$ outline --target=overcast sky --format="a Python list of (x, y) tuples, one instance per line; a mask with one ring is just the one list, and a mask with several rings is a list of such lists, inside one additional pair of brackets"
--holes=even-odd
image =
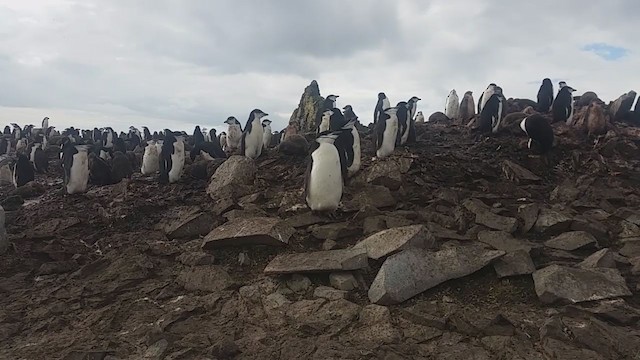
[(285, 126), (304, 89), (314, 78), (318, 81), (322, 95), (339, 94), (338, 106), (351, 104), (363, 123), (370, 123), (378, 92), (385, 91), (393, 104), (416, 95), (423, 99), (418, 106), (426, 115), (443, 110), (448, 91), (455, 88), (460, 96), (470, 89), (476, 99), (491, 81), (501, 86), (507, 97), (535, 98), (542, 77), (566, 81), (580, 93), (593, 89), (607, 102), (640, 85), (640, 43), (636, 37), (640, 16), (639, 0), (616, 0), (590, 5), (581, 0), (500, 1), (496, 0), (326, 0), (322, 1), (256, 0), (79, 0), (0, 0), (0, 125), (11, 122), (39, 124), (44, 115), (59, 129), (69, 126), (85, 128), (111, 126), (119, 130), (132, 126), (191, 131), (196, 124), (206, 127), (220, 126), (229, 115), (235, 116), (244, 124), (250, 111), (257, 107), (270, 114), (275, 131)]

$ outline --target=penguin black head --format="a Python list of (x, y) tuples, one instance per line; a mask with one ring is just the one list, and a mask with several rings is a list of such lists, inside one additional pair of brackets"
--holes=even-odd
[(336, 95), (330, 94), (332, 95), (327, 96), (327, 99), (335, 102), (339, 96), (340, 95)]
[(378, 99), (382, 99), (386, 98), (386, 96), (384, 92), (380, 92), (378, 95)]
[(226, 123), (230, 125), (238, 125), (240, 124), (238, 120), (235, 117), (231, 116), (230, 117), (229, 116), (225, 122)]
[(566, 82), (564, 81), (560, 81), (559, 83), (559, 87), (562, 88), (566, 86)]
[[(412, 102), (416, 102), (421, 100), (422, 99), (416, 96), (414, 96), (408, 101)], [(455, 90), (452, 91), (455, 93)]]
[(263, 122), (262, 123), (263, 127), (270, 125), (272, 122), (271, 120), (265, 119), (261, 121)]
[(343, 107), (343, 110), (347, 111), (352, 110), (352, 106), (351, 105), (347, 105)]
[(502, 91), (503, 91), (501, 87), (496, 86), (494, 92), (495, 90), (495, 94), (497, 94), (502, 95)]
[(544, 84), (542, 85), (552, 85), (551, 80), (548, 78), (544, 78), (542, 83)]
[[(224, 131), (220, 133), (220, 136), (224, 136), (222, 135), (226, 136), (226, 131), (225, 133)], [(215, 129), (212, 130), (215, 131)]]
[(498, 86), (494, 83), (490, 83), (489, 86), (489, 87), (493, 86), (494, 87)]
[(260, 119), (266, 116), (268, 116), (268, 114), (259, 109), (253, 109), (250, 114), (250, 118), (254, 118)]

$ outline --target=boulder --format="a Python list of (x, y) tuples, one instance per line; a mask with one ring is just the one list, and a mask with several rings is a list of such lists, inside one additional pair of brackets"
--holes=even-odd
[(293, 112), (289, 121), (299, 121), (300, 131), (305, 132), (313, 132), (319, 124), (316, 123), (317, 116), (321, 109), (324, 99), (320, 94), (318, 83), (314, 79), (305, 89), (298, 106)]
[(305, 253), (282, 254), (277, 256), (268, 264), (264, 270), (265, 274), (273, 275), (278, 274), (305, 273), (345, 271), (367, 268), (368, 264), (366, 252), (356, 249), (343, 249), (341, 250), (334, 250)]
[(397, 202), (387, 187), (381, 186), (370, 185), (362, 188), (358, 191), (356, 193), (351, 201), (345, 202), (345, 211), (350, 212), (358, 211), (366, 207), (372, 207), (377, 209), (381, 209), (395, 206)]
[(241, 218), (230, 221), (218, 227), (212, 231), (203, 239), (202, 249), (212, 249), (220, 247), (231, 246), (264, 245), (273, 246), (284, 246), (288, 244), (290, 237), (294, 234), (295, 230), (284, 221), (277, 218), (259, 217), (254, 218)]
[(620, 254), (627, 257), (628, 258), (633, 258), (640, 257), (640, 238), (639, 240), (627, 241), (626, 241), (624, 245), (619, 251)]
[(501, 250), (507, 252), (514, 252), (519, 250), (523, 250), (528, 253), (529, 253), (532, 248), (532, 244), (525, 240), (516, 239), (510, 234), (506, 232), (500, 231), (480, 231), (478, 234), (478, 241), (486, 244), (498, 250)]
[(384, 186), (392, 190), (397, 190), (402, 185), (404, 176), (409, 170), (413, 162), (413, 159), (400, 157), (387, 157), (389, 158), (380, 159), (374, 163), (372, 167), (369, 170), (366, 181), (371, 184)]
[(527, 169), (519, 165), (512, 161), (508, 160), (504, 160), (501, 165), (503, 173), (506, 178), (519, 184), (531, 183), (535, 183), (541, 181), (542, 179)]
[(301, 135), (297, 134), (292, 134), (285, 139), (278, 147), (278, 151), (286, 155), (295, 156), (306, 156), (309, 150), (309, 144), (307, 140)]
[(447, 124), (451, 123), (451, 121), (444, 113), (440, 112), (435, 112), (429, 116), (428, 121), (430, 123), (436, 123), (434, 124), (441, 123)]
[(559, 234), (569, 230), (572, 224), (572, 219), (565, 215), (556, 211), (547, 209), (541, 209), (539, 213), (538, 218), (536, 222), (533, 227), (534, 231), (550, 235)]
[(516, 218), (506, 217), (498, 215), (492, 212), (490, 208), (481, 201), (476, 199), (468, 199), (464, 201), (463, 206), (472, 213), (476, 215), (475, 222), (495, 230), (505, 231), (509, 233), (516, 232), (518, 223)]
[(538, 218), (539, 210), (539, 206), (536, 204), (528, 204), (519, 206), (518, 211), (518, 215), (524, 222), (524, 224), (520, 231), (524, 234), (528, 232), (532, 229)]
[(208, 234), (215, 224), (213, 216), (207, 213), (202, 212), (200, 207), (180, 207), (170, 210), (162, 221), (158, 224), (158, 228), (166, 234), (169, 239), (192, 238), (196, 238), (199, 236)]
[(631, 295), (624, 279), (616, 269), (601, 268), (595, 269), (584, 269), (565, 267), (557, 265), (553, 265), (537, 271), (533, 275), (536, 292), (540, 300), (544, 303), (549, 304), (557, 302), (570, 303), (578, 303), (588, 301), (593, 301)]
[(214, 292), (223, 290), (233, 285), (233, 281), (228, 273), (218, 266), (199, 266), (183, 270), (178, 276), (176, 280), (177, 283), (189, 291), (199, 291)]
[(535, 272), (536, 268), (528, 252), (524, 250), (517, 250), (509, 253), (494, 262), (494, 268), (499, 278), (522, 275), (527, 275)]
[(588, 257), (577, 266), (587, 269), (600, 268), (616, 268), (615, 253), (608, 248), (604, 248), (596, 252)]
[(598, 95), (594, 92), (589, 91), (587, 92), (586, 92), (582, 95), (580, 97), (576, 102), (576, 106), (581, 107), (588, 106), (591, 102), (595, 100), (598, 101), (598, 99), (601, 103), (601, 101), (598, 97)]
[(45, 187), (41, 184), (34, 181), (32, 181), (20, 187), (15, 189), (9, 193), (9, 196), (16, 195), (20, 196), (24, 199), (29, 199), (37, 197), (45, 193), (46, 191)]
[(465, 276), (477, 271), (504, 255), (504, 251), (494, 251), (474, 246), (466, 247), (451, 247), (437, 252), (433, 252), (425, 249), (410, 248), (389, 257), (383, 264), (369, 289), (368, 296), (372, 303), (383, 305), (388, 305), (400, 303), (445, 281)]
[(429, 230), (422, 225), (415, 225), (411, 226), (401, 227), (384, 230), (369, 237), (355, 245), (353, 249), (364, 248), (368, 254), (369, 258), (377, 260), (384, 257), (391, 255), (397, 252), (410, 247), (429, 248), (433, 246), (435, 242), (435, 238), (431, 234)]
[(214, 200), (232, 197), (239, 197), (251, 193), (249, 186), (253, 184), (257, 169), (254, 160), (245, 156), (235, 155), (227, 159), (214, 173), (207, 188), (207, 194)]
[(344, 291), (350, 291), (359, 288), (358, 282), (354, 275), (350, 272), (337, 272), (335, 273), (331, 273), (329, 277), (330, 283), (332, 287)]
[(589, 245), (597, 244), (597, 241), (594, 236), (586, 232), (582, 231), (573, 231), (571, 232), (567, 232), (555, 237), (552, 239), (545, 242), (545, 246), (555, 249), (569, 251), (573, 251)]

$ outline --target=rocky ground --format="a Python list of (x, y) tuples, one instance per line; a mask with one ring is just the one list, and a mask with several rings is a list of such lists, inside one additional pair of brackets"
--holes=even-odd
[(348, 183), (342, 209), (328, 217), (310, 214), (303, 204), (304, 159), (270, 153), (255, 163), (234, 157), (220, 167), (211, 181), (192, 179), (188, 168), (180, 183), (164, 186), (137, 173), (132, 180), (72, 196), (63, 195), (58, 164), (53, 164), (50, 175), (36, 177), (37, 184), (20, 189), (20, 197), (9, 187), (2, 188), (0, 200), (7, 211), (7, 227), (13, 247), (0, 260), (0, 358), (5, 359), (576, 359), (640, 359), (640, 301), (638, 285), (640, 270), (640, 167), (637, 131), (622, 126), (596, 142), (561, 124), (554, 127), (560, 143), (546, 158), (530, 154), (523, 136), (504, 135), (480, 140), (465, 127), (445, 124), (419, 125), (418, 143), (383, 161), (373, 161), (370, 139), (364, 140), (365, 152), (362, 172)]

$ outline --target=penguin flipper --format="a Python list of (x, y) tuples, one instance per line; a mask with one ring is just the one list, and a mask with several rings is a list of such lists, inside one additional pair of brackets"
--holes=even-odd
[(240, 146), (241, 154), (244, 155), (245, 153), (245, 141), (247, 133), (245, 132), (244, 132), (241, 137), (241, 148)]

